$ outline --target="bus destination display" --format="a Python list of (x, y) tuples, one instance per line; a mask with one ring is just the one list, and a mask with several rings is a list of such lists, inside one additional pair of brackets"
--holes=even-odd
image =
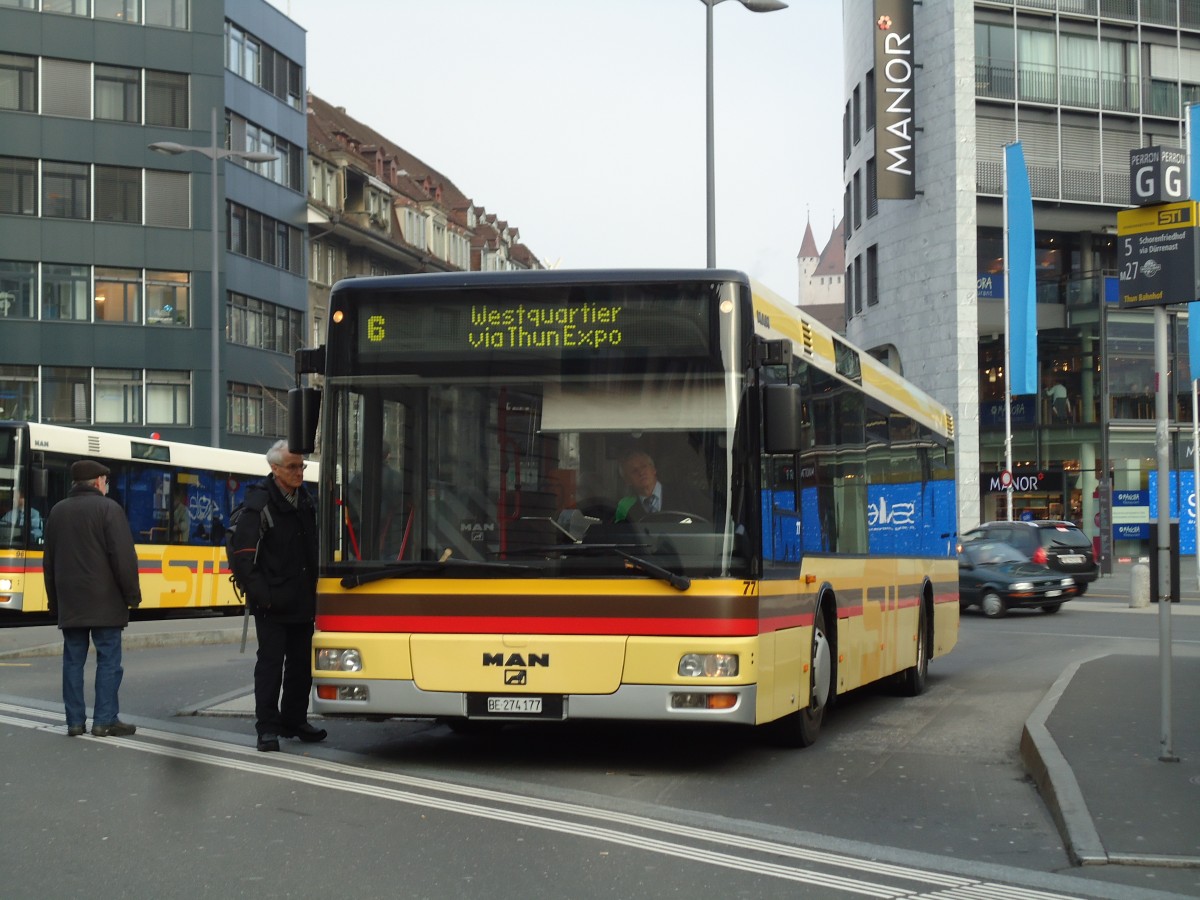
[(611, 297), (602, 299), (543, 302), (527, 299), (430, 296), (427, 303), (365, 301), (355, 305), (358, 316), (358, 351), (360, 359), (445, 355), (461, 358), (489, 355), (539, 356), (635, 355), (654, 354), (705, 355), (708, 351), (708, 295), (689, 294), (686, 298)]

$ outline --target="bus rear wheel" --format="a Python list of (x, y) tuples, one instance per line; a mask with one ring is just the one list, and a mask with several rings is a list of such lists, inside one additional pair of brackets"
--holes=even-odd
[(927, 616), (926, 607), (923, 601), (919, 610), (918, 625), (916, 637), (916, 661), (914, 665), (904, 670), (899, 674), (900, 682), (900, 691), (905, 696), (914, 697), (923, 693), (926, 688), (930, 655), (927, 637)]
[(810, 652), (809, 679), (809, 700), (805, 707), (778, 720), (772, 726), (775, 740), (783, 746), (803, 748), (813, 745), (819, 736), (825, 713), (832, 698), (833, 690), (833, 662), (831, 646), (826, 633), (826, 622), (824, 616), (818, 615), (814, 624)]

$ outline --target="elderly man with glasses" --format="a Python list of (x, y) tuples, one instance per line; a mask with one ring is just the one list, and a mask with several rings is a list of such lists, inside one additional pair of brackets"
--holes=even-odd
[(292, 737), (308, 743), (325, 739), (327, 732), (307, 722), (311, 675), (311, 646), (316, 611), (317, 549), (315, 506), (303, 483), (304, 465), (303, 457), (289, 451), (286, 441), (280, 440), (266, 453), (272, 474), (246, 490), (245, 513), (237, 522), (230, 565), (254, 616), (258, 647), (254, 673), (257, 741), (258, 751), (279, 751), (279, 737)]

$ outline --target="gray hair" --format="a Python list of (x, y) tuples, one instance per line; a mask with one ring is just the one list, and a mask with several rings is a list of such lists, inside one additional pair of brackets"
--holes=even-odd
[(284, 456), (290, 452), (287, 439), (280, 439), (273, 444), (266, 454), (266, 459), (270, 465), (282, 465)]

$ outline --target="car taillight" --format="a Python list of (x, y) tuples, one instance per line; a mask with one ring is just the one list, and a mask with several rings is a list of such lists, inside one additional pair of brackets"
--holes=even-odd
[(1041, 564), (1046, 564), (1048, 560), (1048, 556), (1044, 547), (1038, 547), (1035, 551), (1032, 557), (1033, 562)]

